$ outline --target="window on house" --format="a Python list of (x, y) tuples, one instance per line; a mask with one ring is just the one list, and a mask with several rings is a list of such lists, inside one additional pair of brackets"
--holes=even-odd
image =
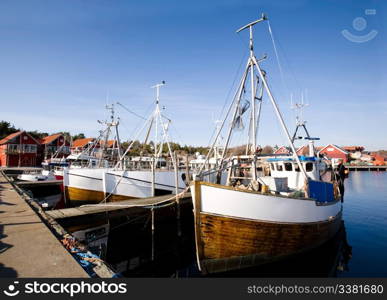
[(35, 145), (28, 144), (24, 144), (23, 147), (23, 152), (28, 153), (36, 153), (37, 151), (37, 146)]
[(26, 140), (29, 138), (27, 136), (23, 136), (23, 139)]
[(305, 166), (306, 172), (310, 172), (313, 171), (313, 163), (309, 162), (305, 164)]
[(8, 144), (8, 151), (13, 152), (15, 152), (19, 150), (19, 145), (15, 144)]
[(292, 163), (284, 163), (285, 170), (288, 171), (292, 171)]

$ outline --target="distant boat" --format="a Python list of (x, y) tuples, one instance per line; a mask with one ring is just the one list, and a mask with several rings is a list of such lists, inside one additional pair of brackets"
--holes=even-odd
[[(157, 89), (157, 96), (155, 109), (145, 123), (143, 129), (146, 129), (145, 144), (148, 140), (153, 126), (156, 132), (162, 130), (163, 141), (157, 140), (160, 133), (155, 133), (154, 150), (153, 156), (149, 153), (139, 157), (132, 157), (130, 160), (126, 155), (133, 145), (133, 141), (129, 146), (125, 153), (118, 152), (118, 162), (114, 167), (98, 166), (94, 167), (78, 168), (71, 167), (64, 170), (64, 183), (66, 199), (74, 205), (117, 201), (127, 199), (150, 197), (181, 192), (186, 189), (185, 176), (184, 172), (179, 171), (172, 154), (168, 139), (168, 128), (170, 120), (165, 118), (161, 112), (159, 104), (159, 89), (164, 83), (155, 86)], [(167, 161), (161, 156), (162, 152), (163, 144), (168, 145), (168, 150), (172, 167), (171, 169), (167, 168)], [(107, 124), (108, 128), (113, 128), (116, 132), (116, 137), (118, 137), (118, 128), (119, 122), (115, 120), (113, 113), (111, 119), (112, 121)], [(118, 145), (120, 145), (119, 139), (117, 138)], [(152, 166), (153, 164), (154, 172), (152, 172)], [(105, 131), (110, 133), (110, 129)]]
[[(266, 20), (264, 14), (262, 18), (243, 27), (239, 30), (250, 29), (250, 54), (245, 71), (227, 115), (232, 116), (222, 156), (213, 170), (199, 170), (190, 186), (193, 198), (195, 221), (196, 251), (199, 268), (205, 273), (222, 272), (250, 267), (277, 260), (313, 249), (327, 241), (339, 230), (342, 216), (342, 206), (338, 186), (332, 172), (322, 160), (314, 155), (313, 139), (309, 139), (311, 151), (308, 156), (298, 156), (290, 135), (267, 82), (266, 74), (261, 68), (260, 63), (264, 58), (259, 60), (255, 57), (253, 47), (253, 25)], [(292, 155), (260, 156), (256, 142), (257, 130), (260, 121), (261, 107), (264, 90), (268, 96), (281, 126), (287, 138)], [(242, 157), (235, 156), (226, 157), (232, 133), (241, 126), (244, 113), (250, 111), (248, 154)], [(242, 102), (243, 95), (249, 87), (251, 91), (251, 101), (247, 104)], [(207, 180), (207, 174), (217, 172), (216, 181)], [(221, 182), (221, 175), (226, 170), (228, 174), (226, 185)], [(221, 130), (227, 122), (227, 116), (222, 123)], [(213, 152), (212, 148), (207, 155), (207, 161)], [(250, 74), (250, 87), (246, 86)]]

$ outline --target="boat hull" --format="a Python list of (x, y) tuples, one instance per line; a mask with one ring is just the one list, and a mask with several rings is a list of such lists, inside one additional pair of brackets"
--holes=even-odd
[(202, 182), (196, 182), (190, 187), (193, 197), (195, 220), (196, 250), (199, 267), (203, 273), (212, 273), (223, 272), (251, 267), (271, 262), (314, 249), (331, 239), (339, 230), (341, 222), (341, 204), (337, 202), (322, 205), (318, 205), (311, 199), (298, 199), (269, 195), (263, 195), (256, 192), (242, 191), (229, 187)]
[(116, 195), (113, 194), (109, 196), (104, 193), (104, 192), (92, 190), (78, 188), (72, 187), (65, 187), (65, 191), (66, 201), (69, 201), (72, 206), (77, 206), (85, 204), (97, 204), (104, 200), (107, 202), (112, 202), (125, 200), (132, 199), (136, 199), (135, 197)]
[[(132, 171), (94, 168), (96, 169), (81, 168), (77, 169), (65, 169), (63, 174), (64, 176), (64, 184), (66, 195), (66, 200), (73, 205), (88, 204), (98, 203), (102, 201), (110, 202), (131, 199), (143, 198), (152, 196), (152, 174), (148, 171)], [(174, 172), (167, 171), (165, 172), (155, 172), (155, 196), (167, 194), (171, 194), (175, 192), (175, 177)], [(185, 184), (181, 178), (181, 174), (179, 174), (178, 182), (180, 192), (185, 189)]]
[(246, 220), (224, 216), (220, 216), (202, 213), (200, 215), (200, 245), (201, 249), (199, 256), (201, 268), (204, 273), (212, 273), (223, 272), (257, 266), (263, 264), (286, 258), (290, 256), (311, 250), (321, 245), (330, 239), (336, 234), (340, 227), (341, 221), (341, 214), (337, 215), (332, 221), (301, 224), (274, 223), (252, 220)]

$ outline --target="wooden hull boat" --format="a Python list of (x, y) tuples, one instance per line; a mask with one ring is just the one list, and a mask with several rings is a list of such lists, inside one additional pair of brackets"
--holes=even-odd
[(223, 272), (255, 266), (281, 259), (313, 249), (323, 244), (335, 235), (340, 228), (341, 220), (341, 201), (334, 201), (320, 204), (313, 199), (281, 197), (277, 195), (263, 194), (256, 192), (238, 190), (231, 187), (202, 182), (195, 182), (191, 187), (194, 203), (195, 227), (197, 255), (198, 264), (203, 273), (210, 273)]
[[(325, 161), (316, 156), (313, 141), (319, 139), (310, 137), (304, 122), (297, 117), (297, 128), (302, 127), (306, 133), (305, 139), (309, 141), (309, 156), (299, 156), (293, 143), (297, 135), (297, 129), (292, 139), (266, 79), (266, 72), (261, 69), (260, 63), (265, 57), (258, 60), (254, 55), (253, 38), (253, 26), (268, 19), (264, 14), (261, 18), (242, 27), (237, 32), (247, 29), (250, 31), (250, 55), (239, 87), (209, 151), (205, 162), (194, 177), (191, 189), (194, 205), (197, 263), (202, 272), (207, 273), (222, 272), (250, 267), (277, 260), (307, 251), (322, 245), (336, 234), (340, 227), (342, 215), (342, 195), (336, 178)], [(290, 147), (289, 155), (270, 157), (262, 156), (257, 145), (257, 133), (264, 90), (270, 100)], [(243, 158), (233, 155), (233, 151), (227, 151), (234, 131), (243, 129), (243, 116), (250, 107), (248, 138), (249, 144), (245, 146), (247, 155)], [(232, 118), (226, 139), (223, 153), (214, 170), (202, 171), (217, 142), (221, 130), (230, 116)], [(251, 97), (249, 103), (244, 97), (247, 76), (249, 75)], [(217, 172), (216, 182), (205, 182), (208, 172)], [(227, 183), (221, 184), (219, 176), (224, 170), (228, 171)], [(263, 170), (260, 175), (257, 170)]]

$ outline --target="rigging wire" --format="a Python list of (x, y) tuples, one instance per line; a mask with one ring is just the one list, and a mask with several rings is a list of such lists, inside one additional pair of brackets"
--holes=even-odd
[(125, 110), (141, 119), (146, 120), (146, 118), (134, 112), (129, 109), (124, 105), (119, 102), (116, 103), (125, 109)]
[[(226, 95), (225, 100), (222, 107), (221, 111), (219, 115), (219, 119), (221, 119), (229, 99), (230, 95), (234, 88), (234, 87), (242, 66), (245, 60), (248, 53), (244, 51), (243, 52), (239, 65), (235, 74), (234, 77), (233, 81)], [(215, 126), (215, 127), (210, 138), (208, 142), (208, 146), (210, 146), (212, 140), (217, 133), (217, 126)], [(244, 45), (240, 36), (241, 35), (237, 35), (239, 39), (239, 40), (243, 46), (244, 49), (245, 47), (245, 45)], [(235, 97), (234, 97), (232, 101), (236, 100), (235, 99)]]
[[(135, 134), (140, 129), (143, 124), (143, 122), (140, 122), (134, 127), (133, 132), (131, 132), (127, 140), (130, 141), (131, 139)], [(152, 101), (145, 111), (145, 115), (149, 115), (150, 113), (150, 111), (153, 106), (154, 102)], [(124, 125), (125, 129), (127, 129), (129, 133), (131, 131), (122, 123), (123, 119), (121, 117), (120, 122), (123, 126)], [(145, 118), (143, 119), (147, 121), (147, 119)]]
[(301, 86), (298, 80), (288, 58), (285, 52), (280, 40), (278, 39), (277, 38), (277, 43), (281, 52), (283, 56), (284, 60), (288, 67), (295, 82), (295, 83), (300, 90), (301, 90)]
[[(244, 54), (242, 56), (240, 63), (234, 76), (234, 78), (229, 90), (226, 96), (221, 112), (219, 116), (221, 118), (223, 114), (229, 98), (232, 91), (233, 91), (234, 87), (235, 84), (238, 77), (238, 75), (240, 72), (241, 68), (243, 64), (246, 59), (247, 54), (244, 50)], [(238, 36), (240, 39), (239, 35)]]
[(273, 46), (277, 62), (279, 70), (282, 83), (284, 87), (288, 92), (289, 90), (287, 86), (284, 77), (283, 70), (281, 65), (280, 60), (277, 49), (276, 45), (270, 24), (269, 20), (267, 20), (268, 28), (270, 36)]

